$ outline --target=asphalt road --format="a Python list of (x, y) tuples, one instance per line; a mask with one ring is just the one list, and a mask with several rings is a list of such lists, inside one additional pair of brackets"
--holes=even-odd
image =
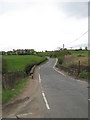
[[(49, 112), (48, 117), (55, 118), (88, 118), (88, 86), (87, 82), (76, 80), (73, 79), (68, 76), (65, 76), (57, 72), (53, 67), (56, 61), (56, 59), (49, 59), (49, 61), (45, 64), (40, 67), (40, 74), (42, 90), (42, 94), (46, 105), (47, 111)], [(44, 96), (43, 94), (44, 91)]]
[(5, 105), (7, 106), (3, 106), (2, 112), (3, 114), (3, 118), (88, 118), (88, 86), (87, 82), (75, 80), (69, 77), (70, 76), (65, 76), (62, 74), (57, 72), (53, 67), (55, 65), (56, 59), (48, 59), (50, 60), (46, 63), (40, 66), (40, 70), (39, 67), (36, 67), (34, 74), (34, 79), (29, 79), (28, 83), (17, 98), (10, 101), (8, 102), (10, 103)]

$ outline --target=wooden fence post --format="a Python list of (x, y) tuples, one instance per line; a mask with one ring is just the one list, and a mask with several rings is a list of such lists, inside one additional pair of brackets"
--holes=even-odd
[(78, 66), (78, 76), (80, 73), (80, 61), (79, 59)]

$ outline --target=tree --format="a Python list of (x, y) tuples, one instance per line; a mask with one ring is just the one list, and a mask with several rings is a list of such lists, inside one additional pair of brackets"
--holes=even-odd
[(32, 54), (33, 55), (35, 51), (33, 50), (35, 49), (30, 49), (30, 54)]
[(86, 45), (85, 50), (87, 50), (87, 46)]
[(79, 50), (82, 50), (82, 48), (81, 46)]
[(7, 53), (4, 51), (2, 51), (2, 55), (5, 55)]

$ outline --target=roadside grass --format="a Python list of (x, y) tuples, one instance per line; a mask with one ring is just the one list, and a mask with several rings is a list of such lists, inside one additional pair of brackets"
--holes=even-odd
[[(34, 55), (4, 55), (2, 61), (3, 59), (3, 66), (2, 64), (3, 68), (2, 66), (3, 70), (1, 71), (5, 72), (2, 74), (9, 74), (7, 73), (11, 72), (12, 76), (14, 72), (19, 72), (23, 71), (21, 72), (26, 72), (25, 69), (27, 65), (28, 65), (32, 66), (30, 68), (30, 70), (33, 65), (38, 65), (43, 62), (47, 60), (46, 57), (42, 57)], [(22, 89), (26, 84), (28, 80), (27, 74), (25, 78), (17, 78), (18, 80), (17, 84), (16, 82), (12, 90), (11, 87), (9, 90), (8, 87), (2, 89), (2, 102), (5, 103), (12, 99), (13, 98), (15, 98), (18, 94), (19, 96), (19, 94)], [(14, 78), (12, 78), (12, 81), (14, 81)], [(7, 79), (8, 85), (9, 83)], [(16, 75), (17, 77), (17, 74)]]
[[(75, 71), (74, 70), (77, 72), (73, 72), (76, 76), (81, 78), (88, 79), (89, 81), (90, 77), (90, 74), (89, 76), (90, 71), (88, 74), (88, 67), (87, 69), (88, 65), (89, 60), (88, 62), (88, 57), (86, 53), (85, 54), (83, 53), (82, 52), (83, 56), (82, 58), (81, 54), (79, 57), (78, 54), (76, 54), (77, 51), (74, 52), (76, 53), (72, 55), (65, 55), (64, 57), (64, 61), (63, 59), (62, 65), (64, 68), (62, 69), (66, 68), (68, 71), (69, 73), (71, 68), (71, 71)], [(81, 68), (80, 66), (80, 72), (79, 76), (77, 75), (79, 66), (79, 62), (80, 60), (80, 64)], [(60, 63), (58, 63), (57, 65), (59, 68), (60, 64)], [(85, 70), (82, 70), (83, 67)]]
[(2, 91), (0, 87), (0, 103), (2, 103)]
[(89, 76), (88, 77), (89, 73), (84, 71), (80, 73), (79, 76), (81, 78), (88, 79), (88, 81), (90, 77)]
[(79, 51), (72, 50), (70, 51), (73, 56), (80, 57), (88, 57), (88, 51), (83, 50)]
[(80, 61), (80, 65), (87, 66), (88, 66), (88, 57), (78, 57), (70, 55), (66, 55), (64, 58), (64, 60), (63, 65), (67, 67), (68, 67), (74, 64), (74, 65), (78, 65), (79, 60)]
[(15, 97), (19, 95), (22, 89), (23, 87), (24, 89), (24, 87), (27, 83), (29, 78), (27, 76), (26, 78), (20, 79), (17, 83), (13, 89), (3, 89), (2, 92), (2, 103), (8, 102), (10, 100)]
[(6, 61), (7, 62), (8, 72), (14, 72), (19, 71), (23, 71), (24, 69), (27, 64), (38, 64), (38, 63), (43, 61), (47, 58), (33, 55), (5, 55), (7, 56), (3, 56), (3, 57)]

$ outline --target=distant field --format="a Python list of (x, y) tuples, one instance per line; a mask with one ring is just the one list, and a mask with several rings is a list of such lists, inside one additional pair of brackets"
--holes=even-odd
[(80, 57), (80, 56), (84, 57), (88, 57), (88, 51), (82, 51), (84, 50), (80, 51), (74, 51), (76, 50), (72, 51), (74, 50), (70, 51), (74, 57), (75, 56)]
[(9, 56), (8, 54), (7, 56), (3, 56), (4, 59), (6, 59), (8, 68), (8, 72), (22, 71), (23, 71), (26, 65), (29, 64), (36, 64), (45, 60), (45, 57), (41, 57), (33, 55), (11, 55)]

